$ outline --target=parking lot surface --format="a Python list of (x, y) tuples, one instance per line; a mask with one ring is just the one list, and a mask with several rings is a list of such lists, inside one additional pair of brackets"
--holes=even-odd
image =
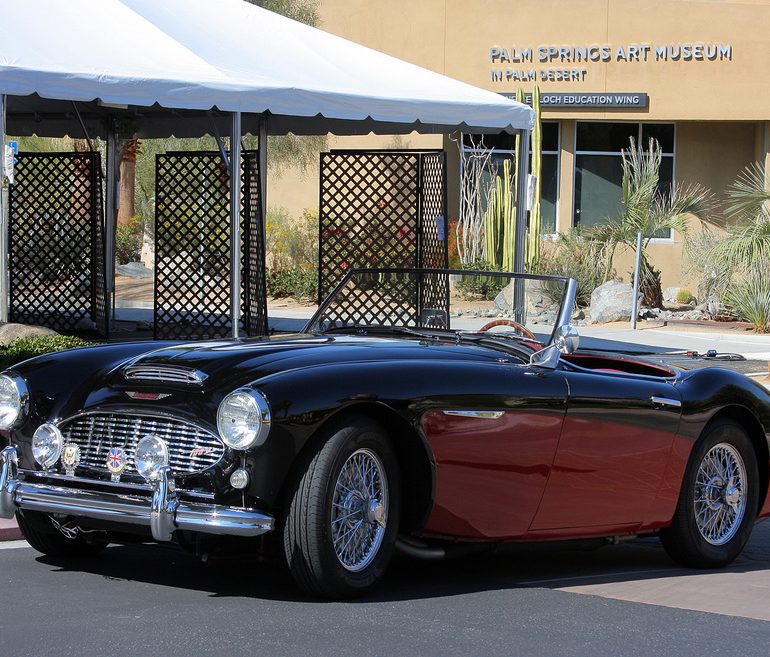
[(20, 541), (0, 545), (0, 655), (134, 655), (147, 653), (167, 655), (578, 655), (716, 655), (767, 656), (770, 642), (770, 521), (758, 525), (745, 552), (728, 570), (696, 571), (678, 568), (669, 560), (656, 539), (641, 539), (597, 549), (571, 546), (524, 547), (502, 555), (438, 562), (397, 559), (381, 587), (369, 597), (349, 602), (326, 602), (306, 598), (297, 591), (281, 563), (260, 563), (246, 557), (202, 563), (180, 551), (152, 546), (110, 547), (97, 559), (66, 562), (43, 557)]

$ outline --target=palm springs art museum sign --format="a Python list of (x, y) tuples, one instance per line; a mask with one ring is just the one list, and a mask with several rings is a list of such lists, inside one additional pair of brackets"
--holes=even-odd
[[(580, 46), (546, 45), (535, 47), (507, 47), (493, 46), (489, 48), (489, 59), (494, 68), (490, 70), (492, 82), (585, 82), (588, 76), (588, 68), (568, 65), (619, 62), (623, 63), (646, 62), (658, 63), (673, 62), (707, 62), (732, 60), (733, 50), (732, 44), (710, 43), (681, 43), (677, 44), (632, 44), (616, 46), (605, 44)], [(549, 66), (537, 68), (526, 66), (535, 63)]]

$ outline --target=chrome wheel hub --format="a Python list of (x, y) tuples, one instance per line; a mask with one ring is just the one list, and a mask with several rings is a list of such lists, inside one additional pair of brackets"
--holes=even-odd
[(730, 444), (720, 443), (713, 447), (705, 456), (701, 462), (696, 475), (694, 513), (697, 527), (702, 537), (711, 545), (723, 545), (733, 538), (740, 526), (745, 512), (746, 469), (742, 458), (737, 450)]
[(336, 482), (333, 494), (331, 518), (331, 535), (336, 556), (344, 568), (355, 573), (365, 568), (373, 561), (382, 543), (387, 523), (388, 499), (388, 487), (383, 464), (375, 453), (367, 449), (359, 449), (348, 458), (341, 470)]

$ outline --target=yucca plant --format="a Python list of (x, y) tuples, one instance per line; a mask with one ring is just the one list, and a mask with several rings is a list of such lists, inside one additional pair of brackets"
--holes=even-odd
[(725, 301), (731, 307), (738, 318), (750, 322), (757, 333), (770, 333), (770, 279), (767, 275), (770, 261), (766, 260), (759, 260), (754, 268), (749, 271), (740, 279), (730, 286), (725, 295)]
[(657, 140), (650, 139), (646, 151), (636, 145), (635, 140), (631, 139), (630, 149), (623, 151), (623, 177), (622, 181), (623, 207), (621, 214), (591, 232), (591, 236), (607, 244), (604, 280), (609, 280), (617, 247), (623, 245), (635, 251), (638, 232), (643, 234), (640, 275), (640, 287), (646, 306), (661, 307), (663, 302), (659, 270), (653, 267), (647, 256), (647, 248), (651, 239), (665, 230), (672, 229), (687, 236), (692, 216), (706, 222), (715, 208), (714, 198), (710, 191), (699, 185), (673, 185), (668, 193), (662, 193), (658, 187), (662, 152)]

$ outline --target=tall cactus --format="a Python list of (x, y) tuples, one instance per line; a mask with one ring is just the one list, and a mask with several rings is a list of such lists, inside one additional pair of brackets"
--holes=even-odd
[(511, 177), (510, 160), (504, 160), (502, 174), (495, 177), (494, 187), (491, 191), (485, 217), (485, 258), (488, 262), (496, 267), (506, 269), (508, 258), (512, 258), (512, 249), (509, 257), (509, 231), (515, 237), (515, 209), (514, 198), (511, 188)]
[(532, 148), (531, 171), (535, 179), (535, 186), (532, 207), (530, 212), (525, 253), (525, 267), (527, 272), (537, 272), (540, 260), (541, 228), (541, 215), (542, 131), (540, 97), (539, 87), (535, 85), (532, 95), (532, 106), (535, 113), (535, 122), (532, 133)]

